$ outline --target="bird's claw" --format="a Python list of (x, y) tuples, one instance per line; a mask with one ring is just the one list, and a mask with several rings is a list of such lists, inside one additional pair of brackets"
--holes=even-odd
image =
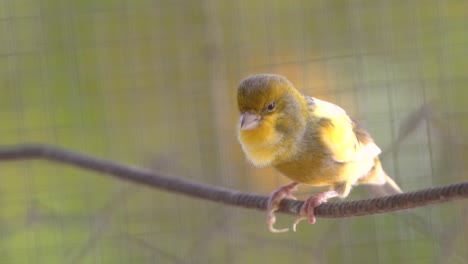
[(321, 192), (317, 194), (312, 196), (306, 200), (304, 202), (301, 208), (300, 213), (300, 217), (299, 217), (294, 221), (293, 226), (293, 231), (296, 232), (296, 228), (298, 223), (305, 219), (308, 219), (310, 224), (315, 224), (316, 220), (314, 209), (323, 203), (327, 202), (328, 199), (338, 196), (337, 192), (333, 190), (329, 191)]
[(270, 212), (269, 212), (267, 216), (267, 221), (268, 227), (270, 232), (275, 233), (279, 233), (288, 232), (289, 230), (289, 228), (277, 229), (274, 227), (274, 223), (276, 222), (276, 218), (274, 214), (274, 211)]
[(305, 219), (307, 219), (307, 217), (301, 216), (299, 217), (294, 221), (293, 226), (293, 231), (296, 232), (297, 228), (296, 228), (298, 223)]
[(284, 186), (280, 188), (271, 194), (268, 201), (267, 210), (267, 224), (270, 232), (277, 233), (287, 232), (289, 230), (288, 228), (278, 229), (274, 228), (274, 224), (276, 221), (276, 217), (274, 213), (279, 209), (279, 205), (282, 200), (286, 198), (296, 200), (298, 199), (291, 194), (297, 189), (298, 183), (294, 182)]

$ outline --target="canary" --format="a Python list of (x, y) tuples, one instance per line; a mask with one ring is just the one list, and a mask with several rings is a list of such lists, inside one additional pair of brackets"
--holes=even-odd
[(273, 74), (259, 74), (249, 76), (240, 82), (237, 92), (238, 107), (240, 114), (240, 119), (238, 127), (238, 138), (245, 156), (257, 167), (272, 166), (294, 182), (275, 190), (268, 198), (267, 223), (271, 232), (285, 232), (289, 229), (275, 229), (273, 225), (276, 221), (275, 212), (279, 207), (280, 201), (286, 198), (295, 199), (292, 193), (296, 190), (299, 184), (304, 184), (314, 186), (329, 186), (328, 190), (315, 194), (306, 200), (301, 209), (300, 216), (293, 224), (293, 231), (301, 220), (308, 219), (311, 224), (315, 223), (314, 208), (334, 197), (347, 198), (352, 186), (360, 184), (382, 185), (386, 183), (392, 187), (395, 193), (400, 193), (401, 189), (383, 170), (378, 156), (381, 151), (370, 135), (357, 121), (353, 119), (341, 108), (334, 104), (304, 95), (297, 90), (289, 80), (282, 76)]

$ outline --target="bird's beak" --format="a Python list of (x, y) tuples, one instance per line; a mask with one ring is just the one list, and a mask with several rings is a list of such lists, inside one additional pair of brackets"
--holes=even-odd
[(240, 122), (240, 126), (241, 130), (250, 130), (255, 128), (259, 125), (261, 118), (259, 115), (247, 112), (246, 112), (242, 114), (241, 113)]

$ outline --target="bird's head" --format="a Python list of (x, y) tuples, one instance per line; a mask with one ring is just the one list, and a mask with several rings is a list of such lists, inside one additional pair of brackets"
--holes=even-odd
[(242, 80), (239, 86), (237, 96), (240, 114), (239, 129), (239, 140), (245, 149), (264, 146), (279, 147), (273, 145), (278, 145), (285, 141), (293, 141), (298, 135), (302, 135), (306, 125), (307, 113), (307, 108), (305, 99), (294, 87), (292, 83), (283, 76), (272, 74), (259, 74), (252, 75)]

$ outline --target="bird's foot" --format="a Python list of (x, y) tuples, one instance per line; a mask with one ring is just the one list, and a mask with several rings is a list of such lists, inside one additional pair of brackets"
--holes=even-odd
[(279, 209), (279, 205), (282, 200), (286, 198), (296, 200), (296, 198), (291, 194), (296, 190), (299, 183), (295, 182), (284, 186), (275, 191), (269, 196), (267, 208), (267, 221), (268, 227), (271, 232), (276, 233), (286, 232), (290, 229), (286, 228), (282, 229), (278, 229), (274, 228), (274, 223), (276, 222), (276, 218), (274, 213)]
[(318, 193), (310, 197), (306, 200), (301, 208), (300, 217), (296, 219), (293, 225), (293, 229), (294, 233), (296, 231), (296, 227), (298, 223), (305, 219), (308, 219), (310, 224), (314, 224), (316, 221), (314, 210), (317, 207), (323, 203), (327, 202), (328, 199), (335, 197), (339, 195), (335, 190), (328, 190), (330, 191), (326, 191)]

